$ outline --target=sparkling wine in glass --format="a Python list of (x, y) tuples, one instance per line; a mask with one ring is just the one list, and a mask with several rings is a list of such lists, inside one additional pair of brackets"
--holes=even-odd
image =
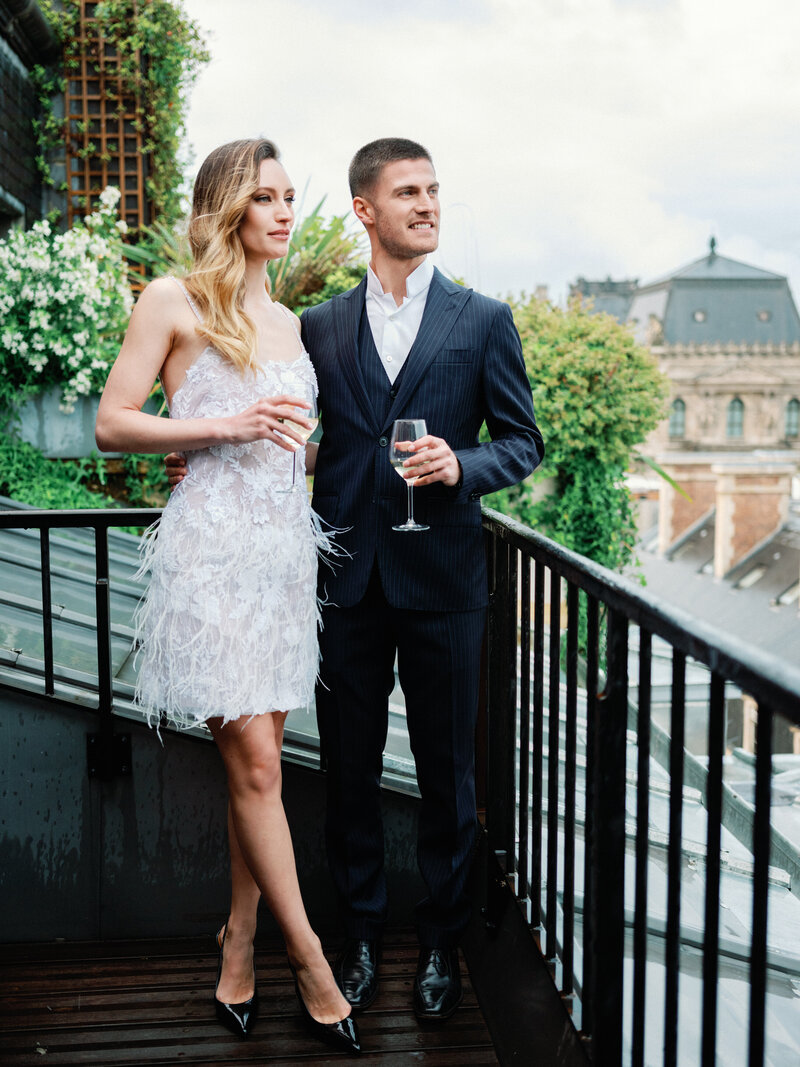
[[(306, 442), (314, 432), (319, 421), (315, 399), (312, 395), (310, 399), (310, 408), (305, 408), (298, 406), (294, 408), (297, 413), (309, 420), (312, 424), (311, 429), (288, 418), (284, 419), (284, 425), (291, 428)], [(291, 484), (288, 488), (280, 491), (287, 492), (297, 491), (300, 487), (297, 483), (296, 476), (296, 461), (297, 453), (302, 446), (298, 446), (294, 443)]]
[(413, 485), (417, 477), (405, 477), (404, 473), (407, 469), (403, 467), (404, 462), (412, 453), (409, 448), (413, 442), (425, 436), (427, 432), (425, 420), (417, 419), (403, 419), (394, 421), (390, 444), (390, 462), (397, 473), (405, 479), (408, 496), (408, 515), (406, 523), (392, 527), (393, 531), (404, 532), (415, 532), (429, 530), (429, 526), (415, 522), (413, 512)]

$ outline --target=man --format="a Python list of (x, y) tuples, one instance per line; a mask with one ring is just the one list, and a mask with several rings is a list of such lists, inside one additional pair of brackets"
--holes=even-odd
[[(470, 915), (465, 886), (475, 836), (474, 737), (487, 592), (479, 497), (524, 479), (544, 456), (520, 345), (509, 307), (450, 282), (431, 266), (426, 256), (437, 248), (440, 217), (439, 188), (429, 152), (410, 140), (386, 138), (367, 145), (355, 154), (349, 173), (354, 212), (366, 228), (372, 249), (368, 276), (353, 290), (303, 313), (303, 339), (315, 366), (324, 431), (316, 461), (313, 502), (316, 513), (341, 532), (336, 539), (349, 556), (319, 570), (323, 613), (320, 677), (316, 697), (320, 734), (328, 769), (327, 849), (348, 938), (334, 968), (338, 982), (355, 1010), (369, 1006), (377, 992), (381, 933), (387, 916), (380, 800), (380, 779), (395, 658), (405, 699), (408, 729), (421, 795), (417, 861), (429, 893), (417, 908), (420, 953), (413, 998), (419, 1018), (446, 1019), (462, 1000), (457, 945)], [(430, 527), (426, 532), (393, 532), (405, 514), (406, 490), (389, 463), (392, 423), (399, 418), (425, 419), (429, 433), (415, 444), (406, 468), (415, 480), (415, 516)], [(479, 431), (485, 420), (492, 442), (479, 444)]]

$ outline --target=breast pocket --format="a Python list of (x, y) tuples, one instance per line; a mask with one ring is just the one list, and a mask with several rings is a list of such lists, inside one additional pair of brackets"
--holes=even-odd
[(474, 351), (469, 348), (444, 348), (438, 353), (433, 364), (471, 364), (474, 359)]

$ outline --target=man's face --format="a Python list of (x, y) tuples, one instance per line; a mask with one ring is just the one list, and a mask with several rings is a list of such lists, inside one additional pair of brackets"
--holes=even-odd
[(377, 241), (381, 248), (393, 258), (407, 260), (421, 257), (437, 248), (440, 217), (439, 187), (432, 164), (425, 158), (395, 161), (384, 167), (374, 186), (366, 196), (354, 198), (354, 210), (367, 228), (372, 239)]

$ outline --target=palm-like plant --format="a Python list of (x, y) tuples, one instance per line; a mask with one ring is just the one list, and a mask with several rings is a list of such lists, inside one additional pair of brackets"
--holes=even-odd
[[(361, 238), (347, 228), (347, 215), (325, 218), (322, 212), (324, 197), (293, 229), (288, 253), (283, 259), (269, 262), (267, 269), (273, 297), (289, 308), (299, 310), (354, 284), (363, 271)], [(170, 274), (184, 275), (191, 267), (191, 256), (184, 230), (158, 222), (140, 229), (138, 244), (127, 246), (126, 257), (140, 268), (144, 281)]]

